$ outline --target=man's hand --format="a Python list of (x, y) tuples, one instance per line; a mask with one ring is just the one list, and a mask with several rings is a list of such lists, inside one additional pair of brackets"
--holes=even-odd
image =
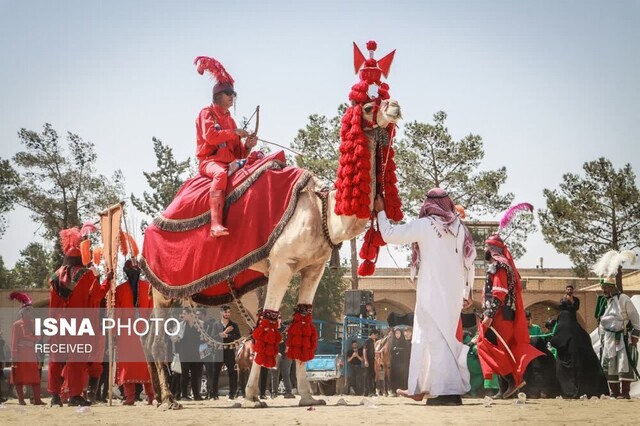
[(245, 147), (250, 150), (251, 149), (252, 149), (256, 146), (258, 139), (256, 135), (249, 135), (246, 140), (245, 143)]
[(377, 194), (375, 199), (374, 202), (374, 209), (377, 213), (383, 211), (385, 208), (384, 200), (382, 196), (379, 194)]
[(239, 128), (235, 128), (237, 129), (234, 129), (234, 133), (241, 138), (244, 138), (250, 135), (249, 132), (244, 129)]
[(234, 330), (233, 326), (227, 326), (224, 331), (224, 333), (229, 333)]
[(106, 279), (107, 281), (111, 281), (114, 277), (114, 272), (112, 271), (108, 271), (106, 275)]
[(369, 367), (369, 364), (367, 360), (365, 360), (364, 363), (365, 367)]
[(492, 324), (492, 318), (490, 317), (486, 317), (482, 320), (482, 324), (485, 328), (489, 328)]
[(637, 345), (638, 343), (638, 339), (639, 341), (638, 337), (632, 336), (631, 337), (631, 341), (632, 345)]

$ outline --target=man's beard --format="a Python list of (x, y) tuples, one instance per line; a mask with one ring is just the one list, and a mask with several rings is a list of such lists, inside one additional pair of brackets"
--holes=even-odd
[(493, 259), (492, 254), (490, 250), (486, 250), (485, 252), (485, 256), (484, 257), (486, 261), (491, 261)]

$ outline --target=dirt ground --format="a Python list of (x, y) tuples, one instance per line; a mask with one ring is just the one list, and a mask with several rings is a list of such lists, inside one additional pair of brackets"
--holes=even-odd
[(380, 397), (367, 398), (352, 396), (324, 397), (328, 405), (315, 407), (311, 411), (306, 407), (298, 407), (294, 400), (279, 398), (266, 400), (269, 407), (261, 409), (249, 408), (232, 408), (232, 402), (226, 400), (212, 401), (184, 402), (183, 410), (171, 411), (145, 405), (121, 406), (119, 401), (114, 401), (114, 405), (98, 404), (83, 412), (75, 407), (51, 407), (19, 406), (14, 398), (0, 407), (0, 424), (39, 425), (85, 425), (89, 424), (110, 425), (116, 424), (143, 425), (202, 425), (206, 424), (265, 425), (326, 425), (330, 424), (351, 425), (374, 424), (402, 425), (406, 424), (463, 425), (501, 425), (511, 423), (538, 425), (637, 425), (640, 417), (640, 400), (529, 400), (524, 405), (511, 401), (496, 400), (487, 408), (483, 399), (465, 399), (463, 407), (426, 407), (424, 402), (418, 403), (402, 398)]

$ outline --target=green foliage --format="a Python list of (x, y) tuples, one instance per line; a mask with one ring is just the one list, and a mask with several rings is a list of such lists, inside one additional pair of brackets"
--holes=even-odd
[[(131, 193), (131, 202), (140, 212), (153, 217), (162, 212), (174, 198), (180, 188), (189, 175), (193, 173), (190, 159), (179, 161), (175, 159), (172, 148), (164, 144), (158, 138), (152, 137), (156, 159), (157, 170), (153, 172), (143, 172), (148, 184), (152, 191), (150, 192), (144, 191), (140, 199)], [(143, 231), (147, 224), (143, 222), (142, 226)]]
[(338, 107), (338, 115), (331, 118), (316, 114), (309, 116), (309, 122), (304, 129), (300, 129), (297, 136), (291, 144), (292, 148), (304, 154), (304, 156), (296, 156), (296, 162), (297, 166), (308, 170), (312, 172), (324, 182), (328, 186), (332, 188), (335, 181), (338, 165), (339, 154), (341, 118), (347, 108), (346, 104), (343, 104)]
[[(344, 292), (349, 286), (348, 281), (344, 280), (345, 268), (333, 269), (326, 267), (318, 286), (313, 304), (313, 318), (326, 321), (335, 321), (341, 317), (343, 313)], [(298, 295), (300, 283), (300, 276), (296, 275), (293, 279), (290, 287), (283, 300), (280, 312), (283, 318), (290, 318), (293, 314), (293, 310), (298, 302)]]
[(13, 276), (10, 270), (5, 267), (4, 259), (0, 255), (0, 289), (6, 289), (14, 287)]
[(20, 181), (20, 177), (14, 168), (10, 164), (9, 160), (3, 159), (0, 162), (0, 238), (4, 235), (7, 226), (6, 213), (10, 212), (13, 209), (15, 200), (15, 190)]
[(13, 192), (16, 203), (31, 211), (31, 218), (43, 227), (43, 237), (57, 240), (59, 230), (73, 226), (80, 226), (84, 220), (97, 220), (97, 212), (119, 201), (124, 194), (124, 181), (121, 171), (117, 170), (111, 179), (96, 172), (95, 167), (97, 160), (94, 144), (68, 132), (66, 139), (66, 148), (60, 141), (57, 132), (46, 122), (42, 134), (24, 128), (19, 131), (18, 135), (26, 150), (16, 154), (13, 159), (18, 168), (21, 183)]
[(526, 241), (527, 236), (531, 233), (536, 231), (537, 227), (534, 222), (534, 215), (527, 212), (525, 213), (520, 213), (505, 230), (501, 231), (501, 234), (506, 241), (510, 252), (515, 259), (519, 259), (525, 254), (526, 250), (523, 243)]
[(498, 192), (507, 179), (506, 167), (488, 171), (477, 170), (484, 156), (482, 137), (470, 134), (458, 141), (454, 141), (445, 125), (446, 113), (441, 111), (433, 115), (434, 124), (427, 124), (416, 122), (406, 123), (404, 131), (404, 137), (396, 147), (396, 159), (404, 210), (412, 216), (417, 216), (428, 190), (435, 187), (445, 188), (456, 203), (461, 205), (469, 212), (480, 214), (495, 213), (506, 210), (513, 199), (513, 194), (509, 193), (501, 196)]
[[(626, 164), (622, 169), (616, 170), (610, 161), (602, 158), (583, 164), (584, 176), (568, 172), (564, 175), (558, 189), (543, 189), (547, 208), (538, 210), (544, 239), (550, 243), (561, 253), (568, 255), (577, 271), (583, 275), (587, 274), (589, 269), (605, 251), (638, 248), (640, 241), (640, 194), (636, 185), (636, 177), (630, 165)], [(621, 273), (617, 282), (621, 287)]]
[(48, 280), (52, 272), (58, 265), (53, 263), (52, 253), (44, 248), (41, 244), (33, 242), (28, 244), (26, 248), (20, 251), (20, 257), (12, 271), (14, 286), (22, 288), (46, 288), (48, 285)]
[[(446, 125), (447, 113), (440, 111), (433, 115), (434, 124), (426, 124), (415, 121), (404, 125), (404, 136), (395, 146), (398, 186), (403, 204), (403, 210), (408, 217), (417, 217), (427, 192), (430, 188), (439, 187), (445, 189), (456, 203), (464, 206), (468, 217), (491, 214), (498, 216), (509, 207), (514, 197), (513, 193), (500, 194), (500, 188), (507, 180), (507, 172), (505, 166), (495, 170), (480, 170), (484, 152), (482, 139), (479, 135), (469, 134), (458, 141), (454, 141)], [(514, 221), (508, 243), (515, 257), (520, 257), (525, 251), (523, 244), (527, 234), (535, 230), (531, 215), (525, 215)], [(483, 241), (476, 241), (477, 245), (482, 245)]]

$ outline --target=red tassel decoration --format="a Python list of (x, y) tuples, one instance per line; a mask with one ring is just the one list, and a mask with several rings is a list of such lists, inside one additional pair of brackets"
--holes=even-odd
[[(381, 158), (384, 168), (383, 172), (378, 173), (377, 177), (378, 181), (382, 183), (385, 202), (385, 211), (389, 219), (396, 222), (401, 221), (403, 217), (401, 209), (401, 203), (397, 187), (396, 165), (394, 159), (395, 153), (391, 142), (389, 145), (383, 147), (381, 151)], [(395, 135), (395, 129), (391, 125), (387, 130), (391, 141)]]
[(317, 331), (313, 325), (310, 305), (298, 305), (297, 310), (301, 310), (304, 312), (296, 312), (292, 321), (287, 330), (288, 339), (287, 340), (287, 357), (290, 359), (305, 362), (314, 358), (317, 347)]
[(383, 239), (381, 234), (379, 230), (375, 230), (372, 234), (371, 241), (372, 245), (376, 247), (382, 247), (386, 245), (386, 243)]
[[(370, 154), (368, 148), (368, 140), (361, 129), (362, 111), (361, 105), (349, 107), (342, 118), (341, 134), (340, 157), (335, 186), (336, 190), (336, 204), (334, 210), (336, 214), (350, 216), (355, 215), (360, 218), (368, 218), (370, 214), (369, 208), (371, 179), (369, 175), (370, 165)], [(360, 83), (352, 87), (352, 93), (358, 94), (362, 92), (366, 98), (366, 87), (360, 87)]]
[(365, 260), (369, 260), (373, 261), (377, 256), (378, 252), (375, 247), (371, 244), (370, 244), (364, 243), (366, 244), (363, 244), (359, 253), (360, 258)]
[(275, 367), (279, 344), (282, 338), (278, 328), (278, 321), (269, 319), (263, 316), (259, 321), (258, 325), (253, 332), (254, 343), (253, 347), (256, 354), (255, 358), (255, 362), (259, 365), (269, 368)]
[(358, 275), (361, 276), (372, 276), (375, 271), (375, 265), (372, 261), (368, 260), (366, 260), (359, 266), (358, 271)]

